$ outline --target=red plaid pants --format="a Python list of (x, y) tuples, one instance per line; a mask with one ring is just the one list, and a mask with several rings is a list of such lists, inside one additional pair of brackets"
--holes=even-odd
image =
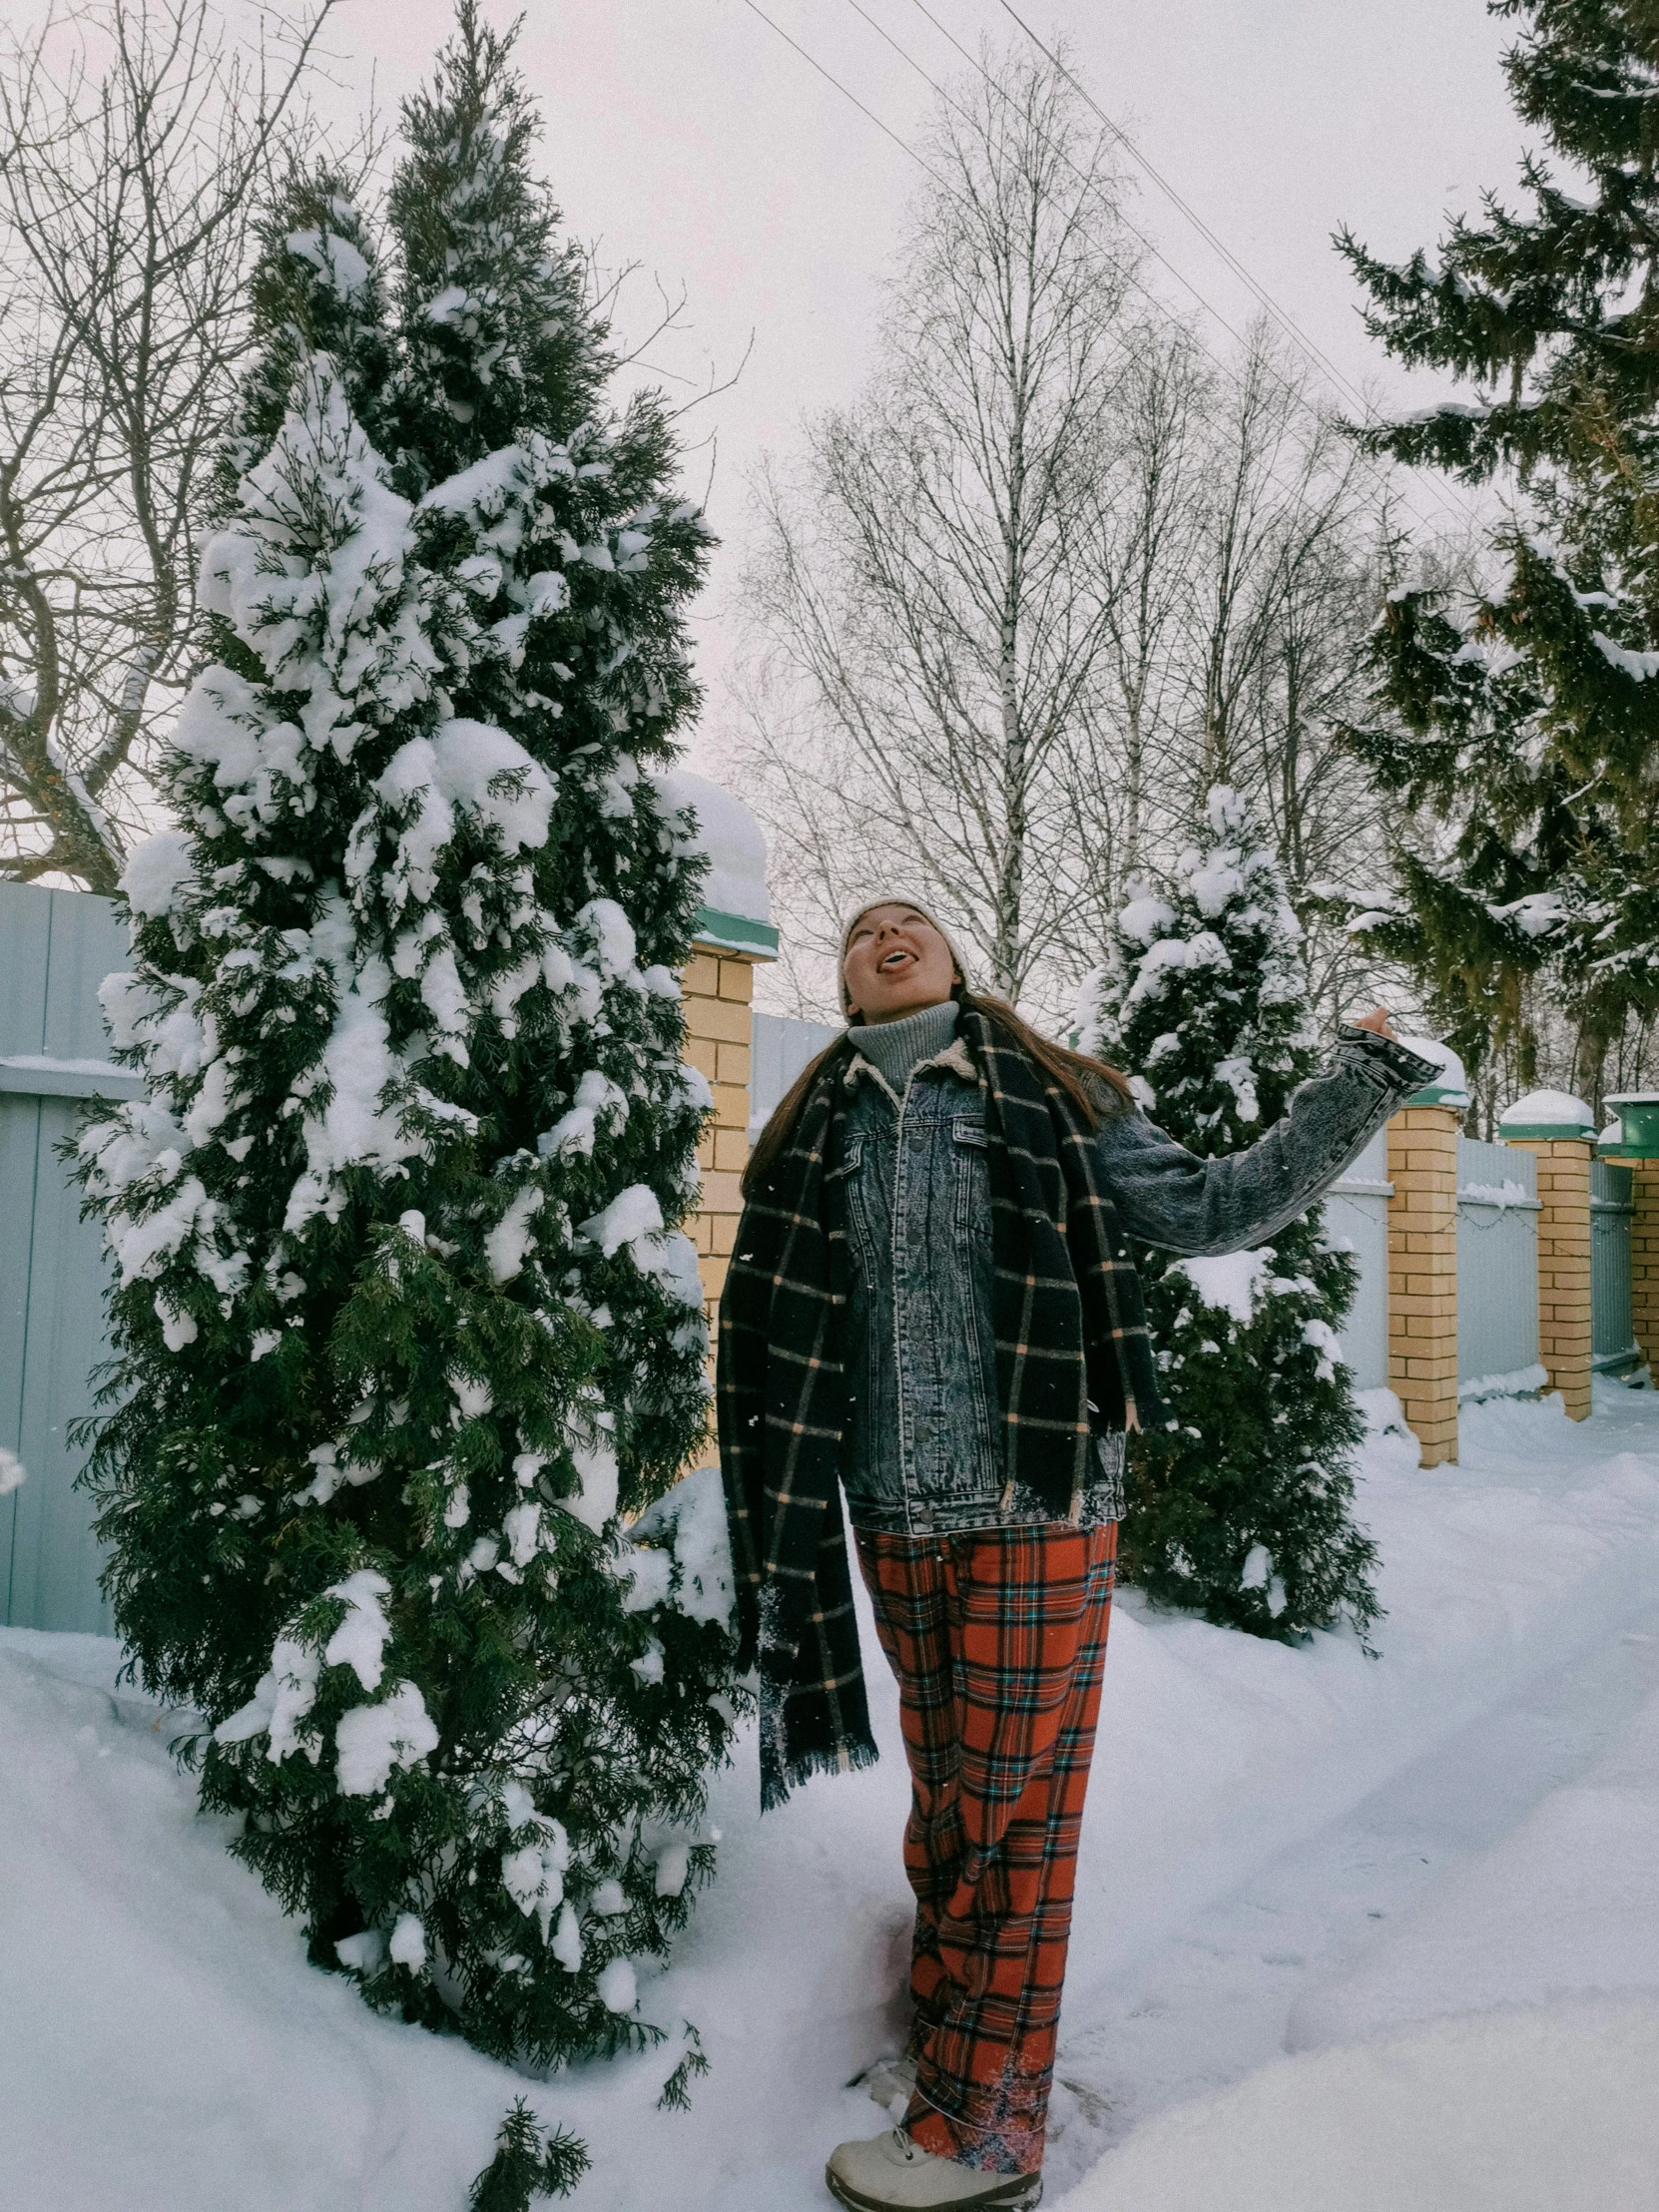
[(911, 1972), (918, 2079), (905, 2122), (920, 2147), (978, 2170), (1034, 2173), (1041, 2165), (1075, 1882), (1075, 1862), (1099, 1705), (1116, 1549), (1115, 1524), (1087, 1530), (1053, 1524), (928, 1538), (859, 1532), (856, 1545), (883, 1650), (897, 1679), (913, 1802), (904, 1837), (904, 1864), (917, 1904)]

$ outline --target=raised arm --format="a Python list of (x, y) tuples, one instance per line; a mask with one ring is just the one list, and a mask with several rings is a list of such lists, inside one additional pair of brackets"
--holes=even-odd
[(1247, 1151), (1204, 1159), (1177, 1143), (1137, 1110), (1122, 1110), (1103, 1119), (1096, 1139), (1099, 1168), (1126, 1232), (1142, 1241), (1188, 1255), (1219, 1255), (1261, 1244), (1302, 1213), (1345, 1170), (1405, 1097), (1433, 1080), (1439, 1069), (1396, 1042), (1366, 1028), (1344, 1027), (1330, 1067), (1297, 1088), (1286, 1115)]

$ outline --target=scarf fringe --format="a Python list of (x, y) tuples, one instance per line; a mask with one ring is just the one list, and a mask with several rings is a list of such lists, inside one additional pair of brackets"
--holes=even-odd
[(879, 1754), (872, 1737), (850, 1738), (833, 1747), (800, 1754), (780, 1766), (762, 1756), (761, 1799), (763, 1814), (783, 1807), (793, 1792), (817, 1775), (858, 1771), (876, 1765)]

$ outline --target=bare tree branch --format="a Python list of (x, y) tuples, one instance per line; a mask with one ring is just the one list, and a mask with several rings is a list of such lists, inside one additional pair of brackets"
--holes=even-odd
[(246, 341), (243, 280), (260, 204), (277, 169), (302, 153), (312, 133), (301, 90), (335, 0), (316, 0), (250, 57), (228, 37), (205, 0), (105, 0), (91, 9), (59, 11), (0, 55), (0, 875), (28, 881), (53, 872), (110, 891), (150, 806), (145, 770), (156, 731), (190, 680), (197, 532)]

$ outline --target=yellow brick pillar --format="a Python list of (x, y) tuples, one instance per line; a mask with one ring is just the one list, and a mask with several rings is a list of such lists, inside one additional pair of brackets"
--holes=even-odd
[(1587, 1418), (1591, 1410), (1592, 1354), (1590, 1168), (1593, 1155), (1594, 1118), (1587, 1104), (1559, 1093), (1530, 1093), (1505, 1110), (1498, 1128), (1502, 1141), (1533, 1153), (1537, 1164), (1537, 1255), (1539, 1359), (1572, 1419)]
[(1592, 1376), (1590, 1170), (1593, 1148), (1589, 1139), (1520, 1140), (1505, 1134), (1505, 1141), (1532, 1152), (1537, 1160), (1539, 1360), (1549, 1375), (1549, 1387), (1560, 1392), (1570, 1418), (1583, 1419), (1590, 1415)]
[(1647, 1364), (1659, 1382), (1659, 1091), (1611, 1096), (1606, 1103), (1620, 1115), (1621, 1141), (1601, 1147), (1602, 1155), (1632, 1169), (1631, 1273), (1633, 1334)]
[(1659, 1381), (1659, 1157), (1635, 1158), (1620, 1153), (1620, 1162), (1632, 1168), (1634, 1212), (1631, 1224), (1631, 1251), (1633, 1335), (1654, 1378)]
[(1388, 1203), (1388, 1284), (1389, 1385), (1400, 1400), (1406, 1422), (1419, 1440), (1420, 1465), (1454, 1462), (1457, 1456), (1457, 1199), (1456, 1148), (1460, 1115), (1456, 1107), (1439, 1103), (1408, 1103), (1387, 1124), (1387, 1175), (1394, 1192)]
[(712, 944), (700, 944), (681, 975), (687, 1028), (686, 1059), (708, 1079), (714, 1094), (714, 1115), (698, 1146), (701, 1186), (699, 1209), (689, 1227), (698, 1252), (707, 1310), (712, 1325), (729, 1264), (742, 1205), (741, 1177), (748, 1160), (752, 1047), (752, 1003), (756, 955)]
[[(667, 811), (688, 810), (707, 869), (688, 962), (680, 974), (686, 1027), (685, 1059), (705, 1076), (713, 1092), (713, 1112), (698, 1145), (700, 1188), (698, 1208), (686, 1225), (696, 1248), (711, 1343), (711, 1379), (715, 1326), (742, 1210), (741, 1178), (748, 1161), (753, 1061), (752, 1006), (756, 965), (776, 959), (780, 935), (767, 917), (767, 838), (752, 814), (734, 794), (685, 768), (658, 777), (659, 802)], [(691, 1466), (713, 1459), (713, 1405), (709, 1436)]]

